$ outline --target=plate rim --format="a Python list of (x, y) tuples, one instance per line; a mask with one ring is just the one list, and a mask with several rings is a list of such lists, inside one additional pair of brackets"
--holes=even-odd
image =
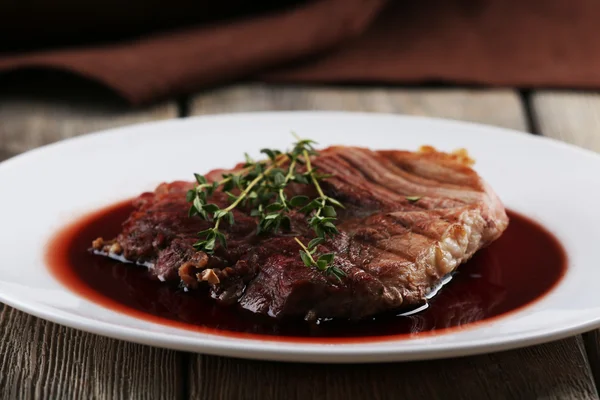
[(23, 158), (54, 147), (108, 135), (117, 135), (123, 131), (153, 127), (159, 127), (163, 125), (181, 125), (198, 120), (239, 118), (240, 119), (262, 117), (260, 118), (294, 116), (358, 118), (369, 117), (419, 121), (425, 123), (431, 123), (439, 125), (447, 124), (457, 126), (465, 126), (475, 129), (494, 131), (534, 142), (544, 142), (552, 146), (578, 152), (583, 155), (598, 158), (600, 154), (588, 149), (554, 138), (516, 129), (498, 126), (472, 121), (466, 121), (454, 119), (389, 113), (384, 112), (350, 111), (336, 111), (316, 110), (312, 111), (296, 110), (285, 111), (234, 112), (190, 116), (181, 118), (170, 118), (161, 120), (133, 123), (112, 128), (92, 131), (46, 144), (26, 151), (0, 162), (0, 170)]
[[(77, 318), (54, 312), (51, 307), (43, 305), (33, 308), (27, 304), (0, 293), (0, 301), (18, 310), (50, 322), (71, 328), (106, 337), (161, 348), (210, 355), (254, 360), (326, 364), (362, 364), (433, 360), (464, 357), (523, 348), (566, 338), (600, 327), (600, 317), (565, 328), (554, 329), (543, 334), (532, 333), (520, 336), (515, 335), (509, 339), (497, 342), (481, 340), (469, 345), (431, 345), (427, 348), (410, 351), (395, 352), (390, 348), (365, 349), (352, 349), (352, 345), (300, 344), (295, 348), (278, 349), (277, 342), (265, 349), (263, 340), (240, 340), (238, 345), (235, 341), (227, 341), (227, 346), (217, 343), (222, 337), (218, 335), (203, 334), (202, 351), (199, 351), (196, 339), (177, 337), (178, 343), (166, 333), (147, 332), (141, 329), (127, 327), (96, 320), (93, 327), (88, 322), (93, 320), (86, 318)], [(156, 335), (160, 336), (160, 344), (156, 343)], [(45, 309), (50, 311), (46, 313), (38, 311)], [(116, 326), (122, 331), (113, 330)], [(258, 342), (264, 347), (257, 347)], [(405, 342), (406, 338), (399, 341)]]
[[(32, 300), (30, 305), (0, 291), (0, 299), (3, 303), (37, 317), (69, 327), (121, 340), (178, 350), (233, 357), (281, 361), (339, 363), (359, 363), (422, 360), (465, 356), (512, 349), (543, 343), (577, 334), (600, 326), (600, 315), (581, 323), (549, 330), (543, 334), (536, 332), (519, 335), (497, 342), (483, 340), (470, 345), (452, 345), (444, 344), (414, 351), (391, 352), (389, 348), (371, 349), (352, 349), (352, 344), (329, 345), (325, 344), (295, 344), (284, 342), (287, 348), (278, 350), (276, 345), (266, 351), (263, 341), (252, 339), (240, 339), (241, 345), (228, 342), (226, 346), (214, 345), (222, 337), (203, 333), (202, 344), (192, 343), (198, 339), (176, 337), (177, 343), (164, 332), (146, 332), (140, 329), (77, 316), (55, 309), (50, 306)], [(34, 154), (54, 148), (102, 137), (118, 135), (123, 131), (138, 131), (131, 133), (137, 135), (149, 127), (160, 128), (190, 124), (198, 120), (236, 118), (240, 119), (255, 118), (318, 116), (328, 118), (391, 118), (399, 121), (408, 120), (437, 125), (442, 129), (449, 124), (459, 127), (467, 126), (476, 130), (500, 133), (528, 141), (546, 144), (598, 160), (600, 156), (596, 153), (556, 139), (540, 136), (513, 129), (472, 122), (449, 119), (372, 112), (320, 111), (269, 111), (214, 114), (139, 123), (89, 133), (51, 143), (20, 154), (0, 163), (0, 172), (15, 167)], [(81, 295), (69, 290), (76, 297), (89, 301)], [(316, 349), (320, 347), (328, 348), (326, 353)], [(52, 276), (61, 286), (66, 288), (62, 283)], [(554, 292), (555, 288), (544, 296)], [(257, 343), (264, 345), (256, 347)]]

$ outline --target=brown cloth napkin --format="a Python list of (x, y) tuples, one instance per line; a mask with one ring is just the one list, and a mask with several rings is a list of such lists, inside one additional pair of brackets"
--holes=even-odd
[[(184, 8), (178, 19), (168, 12), (160, 12), (164, 4), (153, 0), (137, 5), (153, 18), (144, 19), (131, 7), (124, 13), (133, 23), (96, 14), (90, 15), (98, 29), (91, 36), (85, 20), (79, 17), (77, 29), (96, 39), (87, 43), (85, 34), (75, 35), (79, 42), (71, 40), (69, 47), (31, 48), (48, 37), (58, 43), (70, 36), (68, 17), (61, 25), (61, 29), (38, 28), (24, 29), (16, 14), (10, 18), (0, 10), (0, 37), (14, 37), (14, 41), (0, 41), (0, 71), (28, 68), (50, 68), (69, 71), (107, 85), (135, 105), (169, 96), (190, 93), (199, 89), (235, 79), (253, 77), (269, 81), (302, 82), (419, 83), (428, 81), (498, 86), (600, 88), (600, 0), (590, 0), (314, 0), (302, 2), (286, 2), (286, 7), (263, 3), (263, 9), (249, 9), (246, 2), (224, 2), (220, 10), (205, 8), (200, 15), (184, 13), (187, 0), (178, 5)], [(109, 43), (96, 44), (106, 30), (115, 35)], [(130, 36), (120, 39), (115, 25)], [(175, 23), (160, 23), (163, 14)], [(239, 9), (242, 16), (231, 13), (230, 9)], [(190, 26), (196, 16), (200, 26)], [(104, 6), (120, 3), (110, 0)]]

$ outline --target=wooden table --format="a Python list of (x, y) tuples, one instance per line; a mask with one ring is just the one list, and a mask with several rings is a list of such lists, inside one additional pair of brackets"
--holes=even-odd
[[(512, 351), (449, 360), (371, 365), (308, 365), (250, 361), (177, 352), (114, 340), (60, 326), (28, 315), (0, 303), (0, 399), (30, 398), (59, 399), (65, 398), (266, 399), (347, 399), (454, 398), (474, 399), (493, 398), (572, 398), (577, 399), (598, 398), (597, 385), (600, 381), (600, 334), (593, 332), (550, 343)], [(96, 87), (61, 81), (54, 83), (19, 84), (0, 89), (0, 161), (33, 148), (65, 138), (101, 129), (138, 122), (213, 113), (276, 110), (337, 110), (381, 112), (451, 118), (486, 123), (548, 136), (600, 152), (600, 95), (593, 93), (546, 91), (524, 92), (507, 89), (482, 90), (453, 88), (319, 87), (244, 84), (218, 89), (136, 110), (128, 107), (114, 96)]]

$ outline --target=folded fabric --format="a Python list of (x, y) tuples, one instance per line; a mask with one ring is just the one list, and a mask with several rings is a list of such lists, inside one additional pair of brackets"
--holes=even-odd
[[(417, 2), (402, 0), (337, 0), (291, 1), (275, 6), (276, 1), (251, 8), (241, 2), (231, 1), (213, 9), (204, 2), (206, 13), (185, 16), (186, 1), (179, 0), (179, 15), (164, 11), (169, 23), (160, 20), (160, 7), (168, 7), (157, 2), (138, 4), (139, 12), (151, 15), (147, 22), (128, 6), (119, 20), (106, 11), (106, 24), (96, 18), (89, 41), (84, 34), (76, 40), (67, 40), (69, 29), (40, 28), (41, 36), (36, 38), (36, 26), (28, 30), (21, 28), (20, 40), (0, 42), (0, 71), (30, 68), (51, 68), (69, 71), (109, 86), (133, 104), (145, 103), (169, 96), (184, 94), (235, 79), (248, 78), (282, 82), (340, 82), (415, 83), (429, 81), (499, 86), (600, 88), (600, 42), (597, 38), (597, 25), (600, 20), (600, 2), (596, 0), (424, 0)], [(124, 35), (102, 34), (102, 29), (112, 32), (111, 26)], [(0, 36), (9, 37), (1, 32), (7, 29), (0, 15)], [(47, 43), (51, 46), (40, 49), (35, 45)], [(190, 26), (195, 21), (203, 22), (197, 26)]]

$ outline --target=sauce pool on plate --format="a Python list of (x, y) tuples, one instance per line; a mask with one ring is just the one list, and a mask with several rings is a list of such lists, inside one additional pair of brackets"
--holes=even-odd
[(543, 227), (518, 213), (507, 211), (511, 222), (503, 235), (488, 247), (479, 251), (469, 262), (460, 266), (452, 278), (429, 303), (427, 308), (411, 315), (388, 314), (357, 322), (331, 320), (309, 323), (302, 320), (278, 320), (254, 314), (235, 306), (219, 306), (202, 290), (186, 292), (175, 286), (149, 278), (145, 267), (127, 264), (89, 253), (91, 241), (100, 236), (112, 237), (119, 233), (122, 223), (133, 209), (130, 201), (125, 201), (86, 216), (60, 231), (49, 243), (46, 260), (51, 273), (69, 289), (97, 304), (134, 317), (170, 326), (232, 337), (323, 343), (343, 343), (398, 339), (438, 333), (498, 317), (524, 307), (549, 292), (562, 278), (566, 269), (566, 254), (557, 239)]

